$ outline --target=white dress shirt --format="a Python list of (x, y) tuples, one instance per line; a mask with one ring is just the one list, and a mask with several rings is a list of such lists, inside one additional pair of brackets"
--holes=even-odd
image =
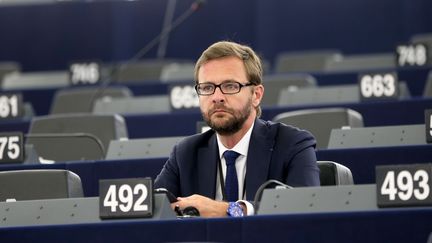
[[(254, 215), (254, 209), (252, 204), (245, 200), (246, 198), (245, 185), (244, 185), (246, 173), (246, 163), (249, 145), (251, 134), (254, 126), (254, 122), (252, 125), (240, 141), (231, 149), (226, 148), (222, 143), (218, 134), (217, 135), (217, 139), (219, 151), (219, 157), (221, 162), (218, 166), (222, 166), (222, 172), (224, 181), (221, 183), (224, 183), (226, 175), (226, 163), (225, 159), (223, 155), (226, 150), (231, 150), (236, 152), (240, 154), (236, 161), (235, 165), (237, 174), (238, 182), (238, 189), (239, 201), (245, 204), (247, 208), (247, 215)], [(221, 184), (220, 180), (219, 169), (217, 173), (216, 194), (216, 200), (222, 200), (223, 198)]]

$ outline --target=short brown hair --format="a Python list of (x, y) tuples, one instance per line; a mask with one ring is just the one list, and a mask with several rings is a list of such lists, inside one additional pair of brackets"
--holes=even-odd
[[(263, 71), (261, 59), (253, 50), (253, 49), (248, 46), (229, 41), (220, 41), (215, 43), (210, 46), (205, 50), (197, 61), (195, 65), (194, 75), (195, 83), (198, 84), (198, 75), (200, 67), (205, 63), (211, 60), (220, 58), (224, 57), (233, 56), (237, 57), (243, 61), (245, 68), (248, 81), (256, 85), (262, 84)], [(256, 110), (258, 118), (261, 114), (261, 109), (259, 105)]]

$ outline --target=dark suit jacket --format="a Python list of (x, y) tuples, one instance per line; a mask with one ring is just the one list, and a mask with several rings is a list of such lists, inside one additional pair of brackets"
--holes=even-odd
[[(314, 138), (309, 132), (279, 123), (275, 123), (256, 119), (251, 136), (246, 163), (246, 191), (247, 199), (252, 201), (259, 186), (270, 179), (275, 179), (291, 186), (316, 186), (320, 185), (319, 172), (316, 162), (315, 146), (316, 142)], [(218, 145), (215, 132), (211, 130), (201, 134), (194, 135), (181, 140), (174, 148), (169, 158), (154, 183), (154, 188), (166, 188), (176, 196), (183, 197), (198, 194), (215, 199), (217, 170), (219, 161)]]

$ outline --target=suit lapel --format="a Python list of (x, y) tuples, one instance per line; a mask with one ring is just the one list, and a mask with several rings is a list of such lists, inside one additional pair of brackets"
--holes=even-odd
[(198, 193), (202, 195), (206, 196), (210, 198), (215, 198), (216, 180), (218, 161), (219, 163), (218, 147), (215, 133), (210, 137), (209, 142), (206, 146), (199, 148), (197, 156), (198, 158), (198, 165), (197, 163), (198, 171), (197, 175), (198, 179)]
[(274, 141), (274, 135), (271, 135), (268, 128), (262, 120), (256, 119), (249, 146), (247, 159), (246, 178), (246, 186), (247, 200), (253, 200), (256, 192), (260, 185), (264, 183), (268, 179), (268, 174)]

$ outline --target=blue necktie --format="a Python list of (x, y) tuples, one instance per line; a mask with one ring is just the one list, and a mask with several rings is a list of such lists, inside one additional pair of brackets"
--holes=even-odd
[(240, 154), (234, 151), (228, 150), (226, 151), (225, 151), (223, 155), (225, 159), (227, 168), (226, 171), (225, 186), (226, 200), (229, 202), (234, 202), (238, 200), (238, 181), (235, 164), (237, 158)]

